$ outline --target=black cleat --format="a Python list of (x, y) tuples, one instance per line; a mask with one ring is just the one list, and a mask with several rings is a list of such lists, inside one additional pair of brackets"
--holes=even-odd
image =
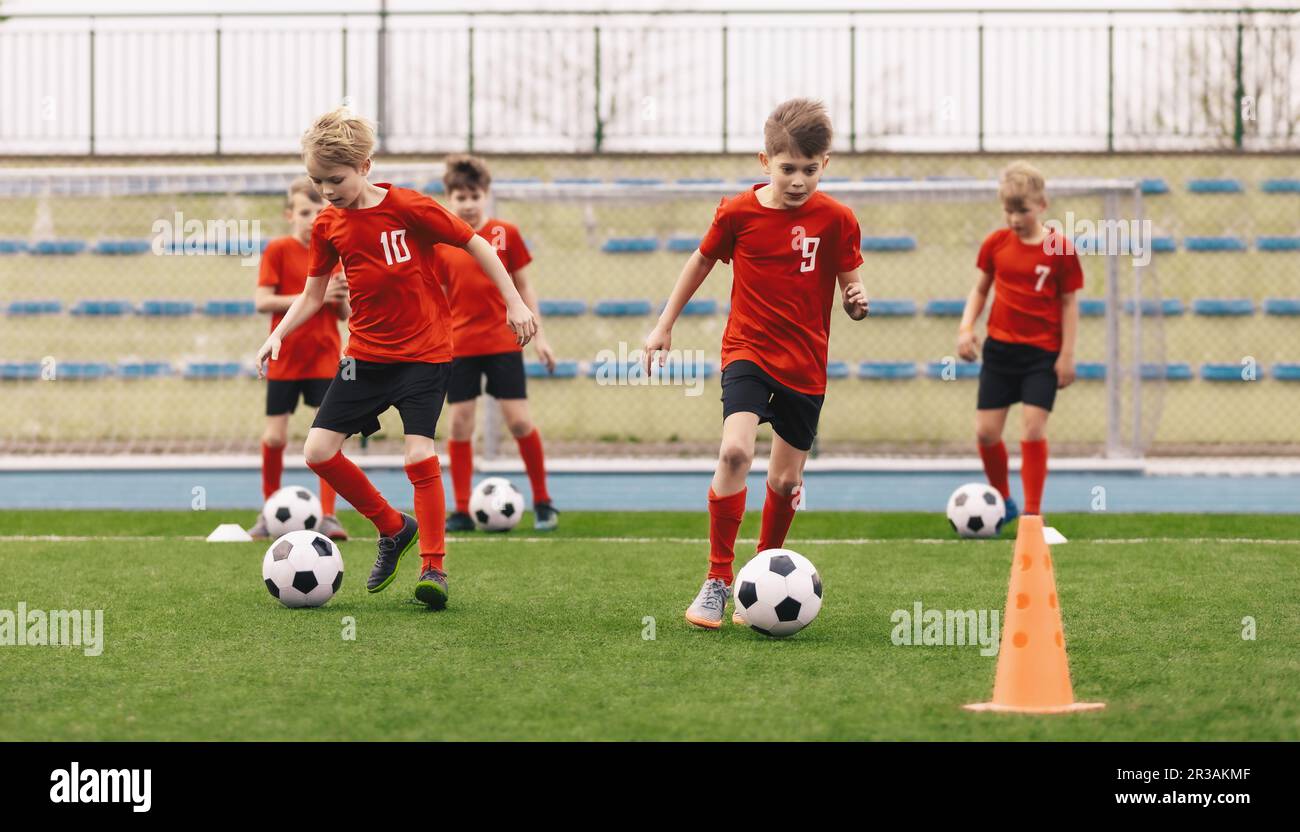
[(461, 532), (474, 531), (476, 527), (473, 520), (468, 513), (460, 512), (455, 512), (447, 517), (445, 528), (446, 532)]
[(551, 531), (556, 529), (558, 525), (558, 512), (549, 501), (535, 503), (534, 508), (534, 529), (537, 531)]
[(388, 587), (396, 577), (398, 566), (403, 555), (415, 545), (419, 536), (418, 522), (411, 516), (402, 513), (403, 527), (394, 537), (380, 537), (378, 543), (378, 556), (367, 583), (367, 590), (371, 593), (379, 592)]
[(432, 568), (425, 568), (415, 589), (415, 598), (425, 604), (432, 610), (441, 610), (446, 607), (448, 599), (448, 587), (446, 573)]

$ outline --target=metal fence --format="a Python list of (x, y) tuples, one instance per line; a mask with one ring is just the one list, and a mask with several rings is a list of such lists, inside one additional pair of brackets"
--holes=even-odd
[(423, 153), (467, 149), (483, 152), (736, 152), (757, 147), (763, 118), (775, 102), (797, 94), (823, 98), (834, 116), (838, 151), (1161, 150), (1214, 149), (1263, 150), (1300, 149), (1300, 12), (1292, 10), (1054, 11), (907, 11), (760, 13), (459, 13), (17, 16), (0, 21), (0, 154), (235, 154), (295, 152), (302, 128), (316, 114), (344, 102), (378, 119), (385, 153)]

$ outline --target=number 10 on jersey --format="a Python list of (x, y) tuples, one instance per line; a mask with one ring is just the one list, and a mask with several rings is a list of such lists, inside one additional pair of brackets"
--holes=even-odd
[(391, 265), (408, 261), (411, 257), (409, 249), (405, 242), (406, 229), (400, 229), (381, 233), (381, 243), (387, 264)]

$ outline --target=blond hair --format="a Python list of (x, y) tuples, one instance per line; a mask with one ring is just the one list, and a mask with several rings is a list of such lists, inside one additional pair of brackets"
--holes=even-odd
[(324, 200), (309, 178), (305, 176), (300, 176), (292, 181), (286, 193), (286, 208), (292, 208), (294, 195), (303, 194), (312, 202), (318, 204), (323, 204)]
[(371, 156), (376, 142), (375, 125), (369, 120), (354, 114), (346, 108), (337, 108), (317, 118), (314, 124), (302, 136), (301, 144), (304, 161), (313, 160), (332, 165), (345, 165), (358, 169)]
[(457, 154), (446, 157), (443, 181), (445, 190), (449, 193), (455, 190), (475, 190), (488, 191), (491, 183), (491, 174), (485, 162), (480, 158), (465, 154)]
[(1003, 201), (1018, 201), (1043, 200), (1045, 196), (1045, 178), (1038, 169), (1026, 161), (1018, 160), (1010, 163), (999, 174), (999, 198)]
[(781, 153), (797, 154), (807, 158), (820, 158), (830, 150), (832, 136), (831, 120), (822, 101), (805, 98), (798, 98), (785, 101), (776, 107), (766, 120), (764, 128), (765, 151), (769, 158)]

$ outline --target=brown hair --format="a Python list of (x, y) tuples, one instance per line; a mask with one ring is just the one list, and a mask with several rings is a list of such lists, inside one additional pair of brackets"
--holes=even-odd
[(1010, 163), (1000, 172), (998, 195), (1003, 202), (1011, 201), (1024, 202), (1032, 200), (1043, 200), (1045, 196), (1045, 178), (1038, 169), (1026, 161), (1018, 160)]
[(767, 119), (764, 128), (765, 151), (769, 158), (781, 153), (795, 154), (809, 158), (819, 158), (827, 154), (831, 146), (832, 130), (830, 119), (824, 104), (819, 100), (798, 98), (788, 100), (777, 106)]
[(311, 202), (322, 205), (325, 201), (307, 176), (300, 176), (292, 181), (287, 191), (285, 204), (286, 208), (292, 208), (294, 196), (298, 194), (304, 194)]
[(314, 159), (330, 165), (346, 165), (358, 169), (372, 154), (375, 144), (375, 125), (368, 119), (355, 115), (345, 108), (337, 108), (319, 117), (303, 135), (301, 141), (302, 155), (304, 160)]
[(444, 187), (448, 193), (454, 190), (472, 190), (487, 191), (491, 183), (491, 175), (485, 162), (480, 158), (465, 154), (449, 155), (445, 161), (445, 170), (443, 180)]

